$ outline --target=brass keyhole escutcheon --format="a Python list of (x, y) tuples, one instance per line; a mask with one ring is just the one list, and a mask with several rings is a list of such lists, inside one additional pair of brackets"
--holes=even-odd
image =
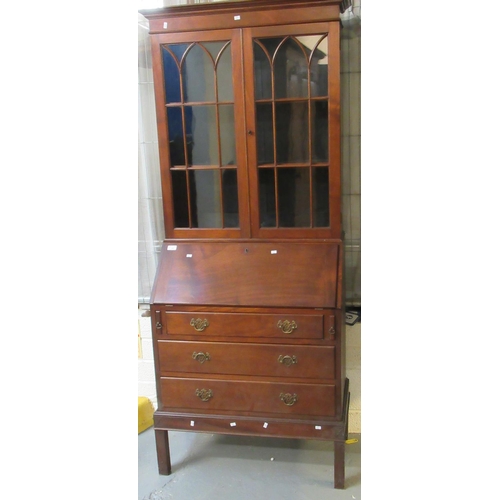
[(295, 330), (299, 327), (298, 326), (294, 320), (291, 321), (287, 320), (281, 321), (283, 320), (279, 320), (277, 324), (277, 327), (281, 329), (283, 333), (290, 334)]
[(190, 326), (192, 326), (196, 331), (201, 332), (205, 330), (209, 325), (209, 323), (207, 319), (203, 319), (203, 320), (199, 318), (197, 319), (192, 318), (190, 322)]
[(200, 352), (198, 353), (194, 352), (193, 351), (192, 358), (202, 364), (206, 361), (210, 361), (210, 356), (208, 352), (206, 353)]
[(285, 365), (286, 366), (290, 366), (293, 364), (297, 364), (297, 360), (296, 356), (280, 355), (278, 359), (278, 362)]
[(293, 395), (289, 393), (281, 393), (280, 395), (280, 399), (285, 405), (289, 406), (293, 406), (298, 400), (298, 396), (294, 393)]
[(197, 397), (199, 397), (202, 401), (206, 402), (210, 400), (213, 396), (213, 394), (212, 390), (208, 389), (196, 389), (195, 393)]
[(162, 324), (159, 322), (157, 322), (156, 325), (156, 329), (160, 329), (162, 328)]

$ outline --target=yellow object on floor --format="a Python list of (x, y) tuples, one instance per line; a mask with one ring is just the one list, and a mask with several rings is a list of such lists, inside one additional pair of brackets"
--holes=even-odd
[(146, 397), (138, 397), (138, 432), (139, 434), (153, 425), (153, 417), (154, 409), (150, 400)]

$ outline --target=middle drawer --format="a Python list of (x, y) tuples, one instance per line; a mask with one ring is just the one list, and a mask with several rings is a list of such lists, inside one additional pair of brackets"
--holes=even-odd
[(267, 345), (240, 343), (206, 342), (174, 341), (158, 341), (158, 347), (160, 372), (162, 376), (175, 372), (199, 374), (246, 375), (269, 377), (294, 377), (317, 379), (334, 379), (334, 346)]

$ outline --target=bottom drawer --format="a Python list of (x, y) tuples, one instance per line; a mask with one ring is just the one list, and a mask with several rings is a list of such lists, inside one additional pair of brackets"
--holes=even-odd
[(335, 386), (323, 384), (304, 384), (265, 382), (220, 380), (212, 379), (184, 379), (163, 377), (161, 381), (161, 393), (163, 409), (173, 409), (206, 410), (210, 412), (225, 411), (306, 415), (315, 416), (335, 416)]

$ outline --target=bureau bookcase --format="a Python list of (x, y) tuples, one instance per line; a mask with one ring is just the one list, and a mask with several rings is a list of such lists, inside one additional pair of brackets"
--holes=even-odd
[(349, 401), (348, 381), (345, 377), (345, 353), (340, 154), (340, 14), (348, 5), (347, 1), (242, 0), (171, 7), (142, 11), (150, 27), (166, 241), (163, 245), (150, 301), (158, 404), (154, 417), (159, 473), (171, 474), (168, 430), (177, 430), (228, 434), (330, 440), (334, 448), (334, 487), (344, 488), (344, 459)]

